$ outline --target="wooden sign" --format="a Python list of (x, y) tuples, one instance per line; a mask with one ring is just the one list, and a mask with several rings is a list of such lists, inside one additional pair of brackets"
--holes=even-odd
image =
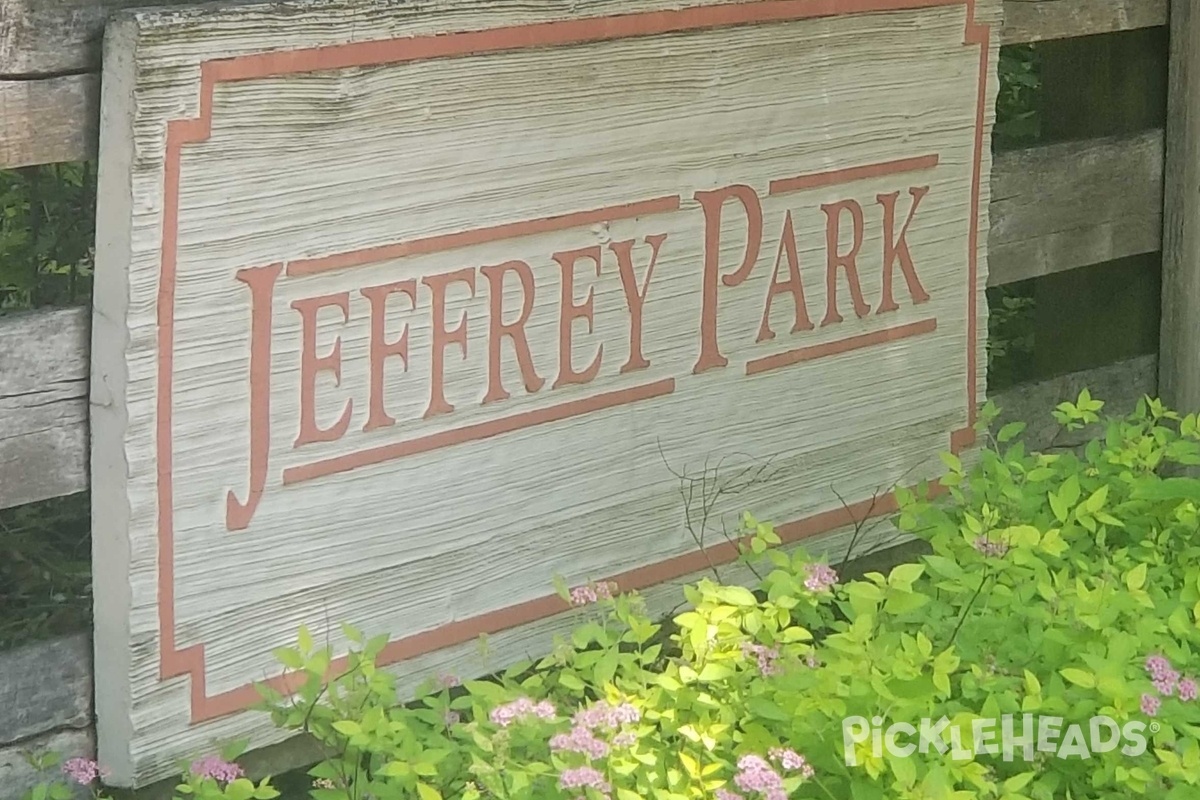
[[(97, 678), (100, 754), (119, 784), (145, 783), (226, 738), (278, 739), (266, 716), (245, 710), (280, 669), (271, 653), (305, 624), (344, 653), (340, 622), (393, 637), (383, 656), (410, 686), (437, 672), (482, 673), (544, 648), (574, 617), (552, 588), (556, 575), (572, 586), (602, 579), (673, 600), (657, 587), (733, 561), (740, 513), (775, 521), (787, 541), (833, 532), (888, 511), (892, 486), (939, 474), (938, 451), (967, 447), (983, 390), (989, 141), (995, 86), (995, 3), (984, 0), (779, 0), (678, 6), (673, 0), (438, 2), (421, 4), (328, 2), (125, 13), (109, 26), (105, 52), (93, 387)], [(479, 636), (489, 635), (493, 659), (478, 658)]]

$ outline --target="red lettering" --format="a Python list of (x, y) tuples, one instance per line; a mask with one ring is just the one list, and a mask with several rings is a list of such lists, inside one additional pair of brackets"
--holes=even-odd
[(458, 270), (424, 277), (421, 282), (429, 287), (432, 295), (431, 350), (432, 354), (430, 400), (422, 418), (428, 419), (436, 415), (453, 412), (454, 406), (445, 399), (444, 387), (445, 350), (450, 343), (459, 343), (464, 360), (467, 354), (467, 312), (463, 312), (457, 326), (447, 330), (445, 317), (447, 288), (451, 283), (462, 282), (468, 286), (472, 298), (475, 293), (475, 269), (465, 268)]
[(882, 299), (876, 314), (898, 310), (898, 306), (893, 297), (892, 282), (894, 262), (898, 259), (909, 293), (915, 304), (921, 304), (929, 300), (929, 296), (920, 283), (906, 239), (907, 232), (920, 202), (929, 191), (929, 186), (909, 188), (909, 193), (913, 200), (910, 210), (898, 236), (894, 234), (896, 205), (900, 192), (877, 195), (876, 200), (883, 208), (883, 248)]
[(270, 443), (270, 399), (272, 308), (273, 289), (283, 265), (275, 264), (269, 266), (238, 270), (235, 279), (246, 284), (251, 293), (251, 338), (249, 371), (250, 401), (249, 485), (245, 502), (239, 501), (232, 490), (226, 494), (226, 522), (228, 531), (242, 530), (247, 527), (263, 495), (268, 467)]
[[(489, 387), (482, 403), (488, 403), (509, 398), (510, 394), (502, 386), (501, 365), (501, 338), (506, 336), (511, 339), (526, 391), (533, 394), (544, 385), (544, 380), (536, 373), (524, 327), (533, 309), (535, 287), (533, 275), (529, 265), (525, 261), (513, 260), (496, 265), (482, 267), (481, 271), (489, 283), (490, 318), (489, 323)], [(517, 318), (509, 323), (503, 323), (504, 277), (507, 272), (514, 272), (520, 280), (523, 298), (521, 311)]]
[[(821, 206), (827, 218), (826, 233), (827, 266), (826, 281), (827, 311), (820, 325), (824, 326), (843, 321), (837, 302), (837, 275), (839, 267), (845, 270), (855, 313), (860, 319), (870, 313), (870, 306), (863, 297), (858, 275), (856, 259), (863, 242), (864, 230), (863, 208), (856, 200), (848, 199), (837, 203), (825, 204)], [(853, 222), (853, 241), (850, 250), (843, 254), (838, 252), (840, 237), (840, 219), (842, 211), (849, 211)]]
[[(800, 270), (792, 217), (790, 209), (786, 214), (773, 274), (766, 298), (763, 316), (757, 338), (758, 343), (775, 338), (775, 334), (770, 327), (770, 316), (773, 298), (778, 294), (787, 293), (792, 294), (794, 305), (794, 323), (790, 332), (795, 333), (815, 328), (807, 313), (806, 300)], [(783, 281), (779, 280), (780, 265), (786, 255), (789, 277)]]
[(398, 293), (407, 295), (414, 310), (416, 306), (416, 279), (402, 281), (364, 288), (360, 292), (370, 302), (370, 329), (369, 366), (370, 381), (369, 414), (363, 430), (368, 431), (393, 425), (396, 420), (386, 412), (384, 405), (384, 363), (389, 356), (400, 357), (405, 373), (408, 368), (409, 325), (405, 324), (397, 338), (389, 342), (386, 337), (386, 309), (388, 296)]
[(586, 298), (582, 303), (576, 304), (574, 294), (575, 263), (582, 258), (593, 260), (596, 276), (601, 272), (601, 250), (598, 244), (588, 247), (556, 253), (552, 256), (562, 269), (559, 334), (559, 365), (558, 374), (552, 388), (556, 389), (564, 385), (589, 383), (594, 379), (600, 368), (604, 344), (599, 344), (591, 363), (582, 371), (576, 371), (573, 366), (572, 330), (574, 321), (580, 318), (586, 319), (588, 332), (592, 334), (594, 327), (594, 289), (589, 286)]
[(642, 348), (643, 313), (645, 299), (662, 243), (666, 240), (667, 234), (645, 236), (645, 242), (651, 246), (650, 261), (640, 285), (640, 289), (635, 275), (632, 254), (633, 240), (609, 243), (609, 248), (616, 255), (625, 298), (630, 315), (629, 357), (620, 370), (622, 374), (647, 368), (650, 362), (645, 358)]
[(751, 187), (744, 185), (733, 185), (720, 189), (695, 193), (694, 197), (701, 205), (705, 218), (705, 246), (701, 322), (701, 353), (692, 371), (695, 375), (712, 368), (726, 366), (728, 361), (719, 351), (717, 335), (717, 304), (722, 208), (728, 198), (739, 200), (747, 216), (747, 242), (742, 264), (734, 272), (720, 276), (723, 284), (728, 287), (737, 286), (748, 277), (757, 260), (761, 246), (763, 223), (761, 205), (757, 195)]
[(342, 311), (343, 322), (348, 321), (349, 309), (349, 292), (344, 292), (296, 300), (291, 305), (302, 317), (302, 339), (300, 385), (300, 430), (293, 447), (299, 447), (308, 443), (335, 441), (344, 435), (349, 425), (353, 403), (351, 399), (347, 399), (339, 419), (330, 427), (322, 430), (316, 422), (316, 378), (319, 372), (326, 370), (333, 372), (336, 387), (341, 385), (341, 336), (335, 337), (333, 346), (327, 355), (318, 357), (316, 353), (316, 333), (318, 312), (321, 308), (336, 307)]

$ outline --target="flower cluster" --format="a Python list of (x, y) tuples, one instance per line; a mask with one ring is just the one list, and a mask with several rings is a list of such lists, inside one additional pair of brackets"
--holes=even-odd
[(1181, 676), (1166, 657), (1160, 654), (1148, 656), (1145, 662), (1145, 669), (1150, 678), (1157, 694), (1146, 693), (1142, 695), (1140, 704), (1142, 712), (1150, 716), (1156, 716), (1161, 706), (1160, 697), (1169, 697), (1177, 695), (1181, 701), (1189, 702), (1196, 700), (1200, 692), (1200, 687), (1193, 678)]
[(614, 582), (599, 582), (592, 584), (576, 587), (570, 590), (570, 601), (573, 606), (582, 606), (613, 598), (617, 588)]
[[(738, 772), (734, 777), (734, 782), (741, 791), (749, 793), (760, 793), (765, 800), (788, 800), (782, 776), (773, 768), (767, 760), (757, 755), (749, 754), (741, 757), (738, 762)], [(789, 748), (773, 748), (768, 753), (769, 757), (787, 771), (800, 773), (801, 777), (806, 780), (812, 778), (816, 772), (802, 755)], [(719, 788), (715, 794), (716, 800), (745, 800), (745, 796), (727, 788)]]
[(813, 564), (809, 568), (807, 577), (803, 585), (810, 591), (819, 593), (830, 590), (838, 580), (837, 572), (826, 564)]
[(974, 549), (986, 557), (1003, 558), (1009, 550), (1009, 545), (1002, 541), (996, 541), (990, 540), (986, 535), (981, 535), (976, 538), (973, 543)]
[(755, 656), (760, 674), (767, 677), (777, 674), (780, 670), (776, 662), (779, 656), (778, 650), (754, 643), (743, 643), (741, 647), (743, 656)]
[(783, 779), (770, 765), (767, 760), (757, 755), (749, 754), (741, 757), (737, 763), (739, 771), (734, 777), (734, 783), (744, 792), (758, 792), (767, 800), (787, 800), (787, 794), (783, 785)]
[(74, 781), (79, 784), (85, 786), (90, 785), (99, 778), (106, 778), (110, 772), (101, 766), (95, 760), (79, 757), (67, 760), (62, 766), (62, 771)]
[(240, 766), (235, 763), (225, 761), (217, 756), (209, 756), (192, 762), (190, 766), (190, 771), (193, 776), (201, 778), (210, 778), (220, 782), (231, 782), (243, 776), (244, 772)]
[(583, 726), (577, 726), (572, 728), (570, 732), (557, 734), (550, 739), (549, 745), (551, 750), (557, 752), (573, 752), (582, 754), (590, 760), (601, 759), (609, 753), (610, 747), (608, 743), (596, 737), (592, 730)]
[(559, 786), (564, 789), (581, 789), (590, 788), (605, 794), (611, 791), (611, 787), (601, 772), (590, 766), (583, 766), (564, 770), (559, 774)]
[(616, 705), (607, 702), (595, 704), (589, 708), (578, 711), (571, 720), (575, 726), (585, 728), (589, 730), (600, 729), (613, 730), (623, 724), (632, 724), (640, 721), (641, 715), (637, 708), (628, 703), (623, 703)]
[(789, 748), (772, 748), (768, 755), (787, 771), (799, 771), (804, 779), (812, 778), (815, 773), (813, 768), (802, 755)]
[(551, 702), (543, 700), (535, 703), (527, 697), (521, 697), (515, 700), (492, 709), (489, 715), (490, 720), (501, 727), (507, 727), (514, 722), (530, 717), (535, 717), (546, 720), (554, 719), (556, 712), (555, 707)]

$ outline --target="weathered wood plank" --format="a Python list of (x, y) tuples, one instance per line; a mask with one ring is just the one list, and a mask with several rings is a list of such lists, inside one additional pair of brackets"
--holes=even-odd
[(89, 332), (89, 310), (80, 308), (23, 314), (0, 318), (0, 507), (7, 507), (77, 492), (87, 488), (87, 411)]
[(82, 634), (32, 644), (0, 654), (0, 747), (62, 728), (87, 728), (92, 720), (92, 651), (90, 635)]
[(1128, 136), (1058, 144), (998, 154), (995, 159), (992, 180), (991, 227), (989, 239), (989, 285), (999, 285), (1143, 253), (1154, 252), (1161, 247), (1162, 229), (1161, 207), (1163, 163), (1162, 131), (1157, 130)]
[(1005, 0), (1004, 6), (1005, 18), (1002, 36), (1003, 44), (1012, 44), (1083, 36), (1166, 25), (1169, 0)]
[[(98, 69), (100, 61), (100, 43), (105, 21), (114, 10), (143, 5), (135, 0), (0, 0), (0, 76), (52, 75)], [(1167, 0), (1006, 0), (1002, 41), (1007, 44), (1078, 36), (1162, 25), (1166, 22)], [(156, 5), (177, 5), (187, 0), (161, 0)]]
[(98, 77), (94, 74), (81, 74), (34, 80), (0, 80), (0, 168), (10, 168), (29, 165), (82, 160), (93, 157), (96, 147), (99, 114), (98, 91)]
[(1200, 410), (1200, 106), (1196, 106), (1196, 95), (1200, 88), (1200, 12), (1192, 2), (1172, 3), (1168, 116), (1166, 131), (1166, 162), (1168, 166), (1164, 195), (1164, 231), (1160, 349), (1163, 398), (1173, 407), (1188, 412)]

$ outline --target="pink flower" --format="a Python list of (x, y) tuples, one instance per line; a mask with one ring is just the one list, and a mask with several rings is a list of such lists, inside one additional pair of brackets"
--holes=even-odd
[(540, 701), (535, 703), (527, 697), (521, 697), (511, 702), (494, 708), (488, 715), (492, 722), (502, 727), (506, 727), (514, 722), (530, 717), (535, 717), (546, 720), (553, 719), (556, 713), (554, 706), (548, 701)]
[(1178, 696), (1181, 701), (1189, 702), (1197, 699), (1200, 694), (1200, 687), (1198, 687), (1196, 681), (1189, 677), (1179, 681), (1178, 686)]
[(582, 606), (613, 598), (616, 590), (616, 584), (612, 582), (600, 582), (577, 587), (570, 590), (570, 603), (575, 606)]
[(591, 788), (601, 792), (609, 792), (611, 788), (601, 772), (589, 766), (583, 766), (564, 770), (559, 775), (559, 784), (562, 789), (570, 789)]
[(549, 742), (551, 750), (557, 752), (573, 752), (582, 754), (593, 760), (602, 758), (609, 753), (609, 745), (596, 737), (588, 727), (576, 726), (568, 733), (561, 733), (552, 737)]
[(438, 685), (445, 689), (453, 688), (458, 686), (462, 683), (459, 678), (450, 674), (439, 674), (437, 678)]
[(614, 729), (623, 724), (631, 724), (640, 721), (640, 713), (637, 708), (626, 702), (615, 706), (607, 702), (596, 704), (589, 708), (578, 711), (573, 718), (573, 723), (577, 726), (590, 730), (598, 728)]
[(625, 731), (615, 736), (612, 741), (613, 746), (623, 748), (630, 747), (637, 742), (637, 734), (631, 731)]
[(747, 792), (758, 792), (764, 795), (765, 800), (788, 800), (781, 776), (773, 770), (767, 761), (760, 756), (749, 754), (741, 757), (738, 762), (739, 772), (735, 775), (734, 781), (740, 790)]
[(191, 762), (190, 771), (194, 776), (210, 778), (220, 782), (231, 782), (243, 776), (243, 769), (235, 763), (225, 761), (218, 756), (213, 755)]
[(1161, 695), (1169, 697), (1174, 693), (1181, 675), (1173, 668), (1170, 661), (1160, 654), (1155, 654), (1148, 657), (1145, 662), (1145, 669), (1152, 679), (1153, 686)]
[(744, 800), (744, 796), (725, 788), (720, 788), (716, 790), (715, 795), (716, 800)]
[(80, 757), (68, 759), (62, 766), (62, 771), (78, 784), (84, 786), (90, 785), (99, 778), (105, 778), (110, 774), (108, 770), (100, 766), (96, 761)]
[(824, 592), (829, 590), (838, 581), (838, 576), (835, 570), (825, 564), (814, 564), (809, 566), (808, 576), (804, 583), (805, 587), (812, 592)]
[(1169, 673), (1159, 678), (1155, 678), (1152, 682), (1156, 690), (1164, 697), (1169, 697), (1173, 695), (1180, 677), (1178, 673), (1173, 670)]
[(985, 536), (978, 536), (973, 543), (973, 547), (984, 556), (991, 557), (1001, 558), (1008, 552), (1009, 548), (1007, 543), (1000, 541), (991, 541)]
[(1161, 654), (1154, 654), (1147, 657), (1145, 664), (1145, 668), (1152, 678), (1158, 679), (1173, 671), (1171, 662)]
[(756, 658), (759, 671), (763, 676), (771, 676), (781, 672), (776, 663), (780, 653), (776, 649), (753, 643), (743, 643), (741, 649), (744, 656), (752, 655)]
[(807, 779), (813, 777), (815, 771), (805, 758), (789, 748), (774, 748), (769, 751), (769, 756), (785, 769), (791, 771), (800, 771), (803, 777)]
[(1155, 696), (1145, 692), (1141, 697), (1141, 711), (1148, 716), (1156, 716), (1161, 706), (1161, 701)]

